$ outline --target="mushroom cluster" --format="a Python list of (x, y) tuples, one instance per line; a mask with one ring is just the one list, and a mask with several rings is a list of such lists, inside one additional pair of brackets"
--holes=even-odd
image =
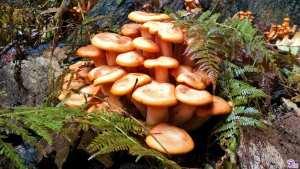
[(284, 18), (284, 23), (281, 25), (272, 25), (270, 30), (265, 32), (265, 36), (269, 39), (267, 40), (270, 41), (277, 39), (278, 38), (284, 39), (281, 41), (282, 45), (288, 45), (288, 39), (295, 33), (297, 26), (298, 25), (293, 25), (292, 29), (289, 24), (290, 20), (289, 18)]
[(186, 6), (186, 10), (189, 12), (193, 12), (198, 9), (202, 8), (202, 6), (200, 2), (198, 1), (200, 0), (185, 0), (184, 6), (185, 5)]
[(241, 21), (245, 19), (245, 18), (249, 18), (249, 22), (253, 22), (254, 16), (252, 16), (252, 12), (251, 11), (243, 12), (245, 11), (241, 11), (238, 13)]
[[(195, 62), (189, 63), (192, 65), (185, 65), (184, 59), (178, 59), (186, 56), (176, 50), (175, 46), (185, 46), (190, 44), (184, 42), (184, 33), (181, 28), (175, 27), (173, 23), (169, 21), (169, 16), (165, 14), (158, 14), (136, 11), (129, 14), (128, 18), (138, 23), (125, 24), (121, 29), (122, 35), (106, 32), (95, 35), (91, 41), (92, 45), (78, 49), (77, 54), (82, 57), (89, 57), (94, 61), (88, 62), (79, 62), (71, 66), (70, 70), (78, 72), (73, 76), (67, 75), (65, 85), (72, 84), (60, 95), (60, 100), (64, 100), (67, 90), (87, 84), (89, 85), (81, 89), (81, 93), (86, 93), (89, 102), (94, 101), (88, 112), (94, 109), (100, 110), (109, 108), (113, 110), (123, 106), (120, 100), (120, 96), (125, 96), (132, 101), (143, 117), (145, 117), (147, 124), (158, 125), (150, 131), (156, 133), (160, 133), (156, 138), (163, 144), (170, 154), (177, 154), (186, 153), (190, 151), (194, 148), (194, 144), (187, 132), (194, 130), (200, 126), (212, 116), (214, 115), (230, 113), (230, 104), (223, 99), (212, 95), (204, 89), (211, 84), (211, 80), (204, 71), (193, 69)], [(69, 106), (79, 106), (84, 103), (84, 95), (80, 94), (75, 94), (70, 97), (66, 103)], [(165, 152), (149, 135), (146, 140), (149, 146), (161, 152)], [(93, 95), (97, 94), (101, 91), (107, 98), (108, 103), (94, 100)], [(165, 146), (164, 142), (171, 142), (175, 144), (171, 147)], [(85, 67), (81, 65), (92, 63), (95, 67)], [(69, 84), (67, 80), (73, 81)], [(167, 135), (163, 133), (169, 131)]]

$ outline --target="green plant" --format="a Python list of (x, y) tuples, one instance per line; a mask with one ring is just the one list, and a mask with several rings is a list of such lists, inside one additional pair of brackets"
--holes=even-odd
[[(268, 69), (274, 70), (280, 79), (282, 79), (281, 70), (278, 66), (276, 56), (288, 62), (291, 62), (285, 56), (278, 54), (273, 48), (272, 51), (267, 49), (265, 45), (268, 44), (263, 35), (254, 35), (259, 31), (253, 27), (247, 18), (240, 22), (239, 18), (235, 19), (228, 18), (222, 23), (217, 23), (216, 21), (220, 16), (219, 12), (215, 14), (210, 11), (203, 12), (198, 10), (190, 15), (183, 17), (180, 12), (170, 15), (176, 25), (187, 29), (187, 39), (193, 38), (193, 40), (184, 53), (189, 54), (193, 53), (190, 59), (194, 59), (199, 69), (204, 70), (210, 77), (215, 89), (218, 76), (219, 68), (218, 64), (222, 62), (222, 60), (232, 60), (237, 61), (237, 59), (252, 58), (252, 62), (247, 64), (254, 64), (263, 73), (265, 69), (263, 63), (268, 63)], [(164, 9), (169, 13), (172, 11)]]
[[(136, 119), (126, 118), (114, 112), (106, 110), (103, 110), (101, 114), (96, 114), (95, 111), (87, 114), (87, 112), (81, 108), (73, 108), (64, 106), (56, 107), (28, 107), (22, 106), (0, 111), (0, 125), (9, 133), (14, 133), (23, 137), (21, 138), (27, 141), (30, 145), (34, 145), (38, 150), (43, 151), (43, 148), (37, 141), (28, 131), (29, 128), (45, 139), (51, 145), (53, 140), (51, 133), (52, 130), (60, 134), (70, 141), (68, 134), (74, 132), (76, 128), (87, 130), (91, 127), (93, 127), (99, 135), (94, 139), (89, 147), (90, 151), (95, 153), (89, 158), (91, 159), (98, 155), (123, 150), (128, 150), (133, 155), (137, 155), (137, 161), (144, 156), (151, 156), (156, 158), (161, 166), (164, 166), (170, 168), (180, 168), (174, 161), (169, 160), (160, 153), (155, 150), (143, 147), (134, 137), (134, 135), (146, 135), (145, 124), (138, 121)], [(18, 168), (26, 168), (22, 160), (16, 151), (10, 144), (3, 142), (1, 138), (5, 138), (5, 135), (0, 135), (0, 144), (1, 152), (13, 162)], [(6, 120), (9, 118), (15, 120)]]
[(220, 74), (219, 78), (218, 85), (221, 89), (220, 93), (220, 97), (226, 98), (234, 103), (234, 105), (228, 117), (212, 131), (212, 135), (217, 134), (218, 135), (217, 140), (219, 140), (221, 148), (227, 152), (229, 156), (231, 164), (237, 164), (237, 160), (236, 153), (239, 143), (240, 139), (240, 133), (241, 131), (240, 126), (249, 126), (260, 127), (266, 129), (268, 128), (265, 125), (259, 121), (253, 118), (253, 116), (259, 116), (263, 114), (252, 105), (256, 106), (258, 99), (265, 98), (266, 94), (262, 91), (256, 88), (251, 86), (246, 82), (234, 79), (234, 74), (244, 74), (240, 72), (247, 72), (247, 70), (243, 70), (239, 68), (231, 63), (226, 61), (221, 64), (220, 69)]

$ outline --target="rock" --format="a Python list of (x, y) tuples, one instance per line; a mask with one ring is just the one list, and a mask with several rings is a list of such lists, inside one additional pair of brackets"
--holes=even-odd
[(292, 159), (296, 161), (294, 162), (300, 164), (300, 133), (299, 135), (300, 127), (300, 118), (296, 117), (294, 113), (287, 113), (287, 114), (277, 118), (269, 127), (269, 130), (267, 130), (251, 127), (242, 127), (243, 134), (240, 145), (237, 152), (241, 168), (254, 168), (261, 169), (268, 168), (272, 169), (283, 168), (287, 168), (287, 160)]
[[(254, 22), (263, 21), (267, 23), (272, 24), (280, 25), (284, 22), (283, 19), (287, 17), (291, 18), (290, 26), (295, 25), (300, 25), (299, 21), (300, 13), (300, 3), (296, 0), (284, 0), (286, 1), (278, 0), (253, 0), (249, 1), (241, 0), (219, 0), (221, 7), (220, 5), (221, 20), (231, 17), (235, 14), (240, 11), (249, 11), (253, 12)], [(209, 9), (213, 8), (217, 1), (209, 0), (199, 0), (205, 8)]]
[[(141, 10), (143, 6), (147, 3), (152, 2), (148, 0), (99, 0), (97, 3), (91, 10), (88, 14), (87, 17), (107, 16), (105, 17), (107, 18), (102, 19), (96, 23), (101, 28), (106, 28), (106, 27), (110, 28), (114, 25), (119, 25), (120, 27), (125, 24), (129, 22), (128, 17), (127, 17), (130, 12), (137, 10)], [(167, 7), (175, 11), (177, 11), (183, 8), (185, 0), (161, 0), (162, 7)], [(160, 0), (156, 0), (152, 3), (155, 3), (156, 1), (160, 2)]]
[[(47, 78), (50, 68), (50, 58), (38, 57), (36, 58), (29, 58), (29, 60), (23, 60), (21, 68), (21, 75), (23, 79), (23, 85), (29, 91), (19, 90), (17, 83), (14, 78), (14, 69), (15, 63), (11, 62), (4, 63), (4, 66), (0, 67), (0, 92), (0, 108), (5, 108), (18, 105), (35, 106), (41, 105), (43, 101), (47, 95), (47, 87), (48, 85)], [(57, 58), (53, 58), (52, 63), (55, 77), (56, 79), (63, 70), (58, 62)]]

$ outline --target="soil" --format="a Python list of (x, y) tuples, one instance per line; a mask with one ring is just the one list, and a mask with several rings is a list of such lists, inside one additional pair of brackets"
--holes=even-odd
[(240, 146), (238, 151), (240, 163), (242, 168), (283, 168), (287, 167), (287, 160), (291, 159), (295, 160), (296, 163), (300, 164), (300, 118), (295, 115), (295, 113), (290, 112), (285, 114), (277, 116), (277, 119), (273, 121), (271, 125), (268, 126), (269, 130), (265, 130), (260, 128), (248, 127), (242, 127), (243, 131), (243, 135)]

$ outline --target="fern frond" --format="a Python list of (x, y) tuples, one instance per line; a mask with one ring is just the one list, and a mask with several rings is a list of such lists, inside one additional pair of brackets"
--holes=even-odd
[(13, 162), (15, 166), (21, 169), (26, 169), (26, 166), (21, 158), (18, 153), (16, 149), (14, 149), (12, 145), (9, 143), (5, 143), (2, 139), (2, 138), (6, 138), (5, 136), (1, 135), (0, 138), (0, 146), (1, 150), (0, 154), (3, 154)]

